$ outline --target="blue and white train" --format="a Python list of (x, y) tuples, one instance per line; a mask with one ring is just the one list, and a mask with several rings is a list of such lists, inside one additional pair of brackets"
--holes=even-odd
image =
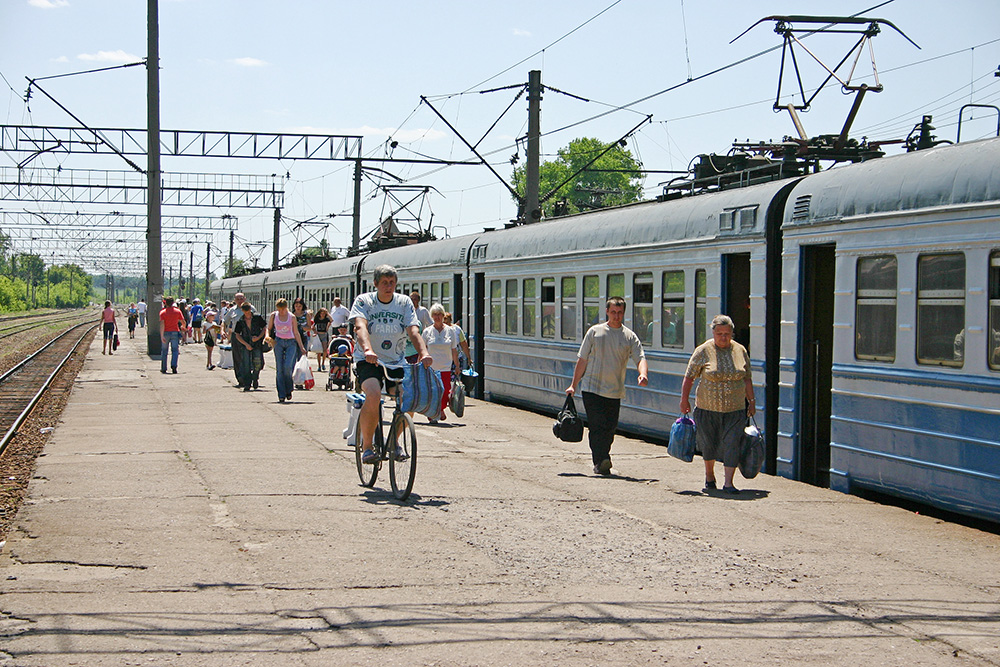
[(256, 304), (271, 304), (278, 297), (303, 296), (312, 308), (340, 297), (347, 303), (370, 287), (374, 267), (388, 262), (400, 271), (400, 291), (419, 290), (427, 303), (440, 301), (470, 333), (482, 397), (554, 413), (561, 402), (584, 331), (603, 316), (605, 299), (618, 294), (628, 301), (626, 324), (643, 338), (651, 373), (649, 388), (638, 389), (634, 369), (629, 371), (620, 429), (663, 441), (676, 414), (684, 369), (694, 347), (708, 338), (707, 322), (719, 312), (734, 318), (737, 339), (749, 347), (767, 441), (767, 472), (847, 492), (868, 489), (1000, 522), (1000, 138), (887, 157), (794, 178), (665, 201), (645, 202), (533, 224), (386, 250), (319, 264), (218, 281), (210, 288), (216, 301), (242, 291)]

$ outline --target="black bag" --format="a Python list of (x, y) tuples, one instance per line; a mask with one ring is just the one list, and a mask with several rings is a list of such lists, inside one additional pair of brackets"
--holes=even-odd
[(765, 454), (764, 439), (763, 433), (757, 428), (754, 418), (750, 417), (748, 421), (752, 423), (745, 428), (741, 436), (740, 449), (739, 469), (744, 479), (752, 479), (757, 476), (762, 466)]
[(117, 333), (115, 333), (113, 339), (112, 351), (116, 351), (119, 347), (120, 343), (119, 338)]
[(563, 407), (559, 412), (557, 416), (557, 420), (553, 425), (553, 432), (556, 437), (565, 442), (582, 442), (584, 427), (583, 421), (578, 415), (573, 397), (568, 394)]

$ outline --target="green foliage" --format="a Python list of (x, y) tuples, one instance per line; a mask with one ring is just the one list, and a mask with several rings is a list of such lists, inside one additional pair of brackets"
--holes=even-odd
[[(642, 193), (642, 181), (641, 166), (625, 148), (615, 144), (611, 149), (542, 203), (543, 214), (547, 217), (555, 216), (557, 202), (565, 201), (566, 205), (560, 214), (567, 214), (639, 201)], [(609, 144), (593, 138), (580, 138), (572, 140), (567, 147), (559, 149), (555, 160), (540, 163), (540, 197), (544, 197), (557, 186), (607, 148)], [(525, 167), (519, 167), (514, 170), (513, 178), (515, 189), (523, 198), (525, 191)]]

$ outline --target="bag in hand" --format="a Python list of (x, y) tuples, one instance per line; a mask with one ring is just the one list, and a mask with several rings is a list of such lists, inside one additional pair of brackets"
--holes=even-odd
[(696, 426), (694, 421), (690, 417), (685, 414), (676, 420), (671, 429), (668, 446), (668, 454), (685, 462), (692, 462), (694, 457), (696, 446)]
[(751, 417), (751, 424), (746, 427), (741, 437), (739, 467), (742, 476), (746, 479), (752, 479), (757, 476), (762, 466), (765, 453), (763, 433), (757, 427), (755, 420)]
[(461, 381), (453, 381), (451, 394), (449, 400), (449, 406), (454, 415), (460, 418), (464, 416), (466, 395), (464, 387)]
[(440, 414), (444, 388), (440, 373), (419, 363), (405, 366), (400, 402), (401, 412), (416, 412), (435, 420)]
[(553, 432), (556, 437), (565, 442), (578, 442), (582, 441), (584, 428), (583, 421), (579, 416), (575, 407), (575, 401), (571, 395), (567, 395), (563, 408), (559, 412), (557, 416), (557, 420), (553, 425)]

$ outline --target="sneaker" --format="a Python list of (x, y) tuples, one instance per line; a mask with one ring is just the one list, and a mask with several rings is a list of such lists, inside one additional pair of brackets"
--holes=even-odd
[(377, 453), (372, 449), (363, 451), (361, 459), (363, 464), (368, 465), (372, 465), (379, 461), (379, 457)]
[(741, 491), (734, 486), (727, 486), (729, 487), (723, 486), (723, 492), (730, 495), (737, 495)]
[(395, 460), (401, 462), (406, 461), (409, 457), (402, 446), (397, 445), (394, 454)]
[(253, 381), (253, 389), (255, 390), (259, 389), (259, 384), (257, 380)]
[(595, 473), (605, 476), (610, 476), (612, 469), (612, 463), (610, 459), (605, 459), (599, 464), (595, 467)]
[(251, 387), (250, 386), (246, 386), (243, 388), (243, 392), (246, 393), (251, 391)]
[(175, 367), (174, 366), (171, 370), (171, 371), (173, 374), (177, 374), (178, 372), (177, 368)]
[(163, 374), (167, 374), (167, 370), (166, 369), (162, 369), (159, 371)]
[(213, 369), (217, 366), (213, 365), (210, 365), (208, 368), (208, 370), (215, 370)]
[(428, 423), (431, 424), (436, 424), (438, 423), (438, 419), (436, 418), (428, 418)]
[(278, 403), (283, 403), (285, 402), (285, 398), (283, 397), (279, 397), (278, 401), (280, 402)]
[(704, 490), (715, 490), (717, 489), (717, 485), (715, 480), (706, 480), (704, 487)]

